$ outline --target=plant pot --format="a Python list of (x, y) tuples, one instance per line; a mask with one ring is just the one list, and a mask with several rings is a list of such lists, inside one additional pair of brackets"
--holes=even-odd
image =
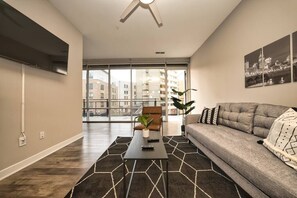
[(181, 131), (184, 132), (185, 130), (185, 125), (181, 125)]
[(149, 129), (144, 129), (142, 130), (143, 132), (143, 136), (144, 138), (148, 138), (149, 136)]
[(181, 132), (183, 133), (185, 130), (185, 116), (183, 116), (182, 119)]

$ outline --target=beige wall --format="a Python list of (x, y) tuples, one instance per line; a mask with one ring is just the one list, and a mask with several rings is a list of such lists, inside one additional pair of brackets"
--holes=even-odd
[[(42, 0), (28, 0), (24, 1), (16, 0), (5, 0), (11, 5), (69, 44), (69, 54), (68, 75), (65, 76), (50, 72), (29, 67), (25, 67), (25, 130), (27, 138), (27, 145), (23, 147), (18, 147), (18, 139), (21, 129), (21, 64), (15, 62), (0, 58), (0, 159), (0, 170), (5, 168), (59, 143), (81, 133), (82, 129), (81, 115), (82, 63), (82, 36), (48, 1)], [(46, 135), (45, 139), (39, 140), (39, 131), (45, 131)]]
[(209, 107), (213, 106), (218, 102), (237, 102), (241, 101), (279, 104), (291, 106), (297, 106), (297, 82), (266, 87), (252, 88), (246, 89), (244, 82), (244, 56), (278, 39), (297, 31), (297, 0), (243, 0), (233, 12), (215, 32), (191, 58), (191, 84), (192, 88), (197, 88), (198, 92), (192, 92), (192, 98), (196, 100), (196, 113), (201, 111), (204, 106)]

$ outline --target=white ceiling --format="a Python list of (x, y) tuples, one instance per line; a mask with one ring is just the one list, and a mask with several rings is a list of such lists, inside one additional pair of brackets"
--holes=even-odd
[[(120, 22), (120, 17), (122, 13), (132, 0), (49, 0), (83, 35), (84, 39), (84, 59), (128, 58), (149, 58), (164, 57), (168, 58), (177, 57), (190, 57), (204, 42), (215, 30), (242, 0), (155, 0), (163, 22), (163, 26), (159, 27), (153, 17), (149, 9), (140, 5), (127, 19), (124, 23)], [(158, 55), (154, 53), (157, 51), (165, 51), (166, 55)]]

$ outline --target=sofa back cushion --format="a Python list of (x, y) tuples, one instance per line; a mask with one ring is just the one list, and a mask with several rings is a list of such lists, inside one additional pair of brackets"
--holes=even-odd
[(266, 104), (259, 104), (256, 110), (255, 115), (254, 122), (254, 126), (253, 133), (257, 136), (261, 137), (266, 138), (273, 123), (275, 119), (281, 115), (290, 108), (288, 107), (278, 105)]
[(218, 103), (218, 105), (220, 105), (218, 124), (226, 126), (248, 133), (252, 133), (253, 127), (253, 123), (254, 115), (257, 105), (256, 103)]

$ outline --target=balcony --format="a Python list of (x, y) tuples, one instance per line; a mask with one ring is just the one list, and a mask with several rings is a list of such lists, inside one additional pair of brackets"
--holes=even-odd
[(157, 106), (162, 104), (163, 102), (156, 98), (149, 98), (145, 99), (132, 99), (134, 100), (126, 99), (89, 99), (89, 107), (87, 107), (87, 103), (86, 99), (83, 99), (83, 103), (82, 114), (84, 122), (89, 121), (99, 122), (118, 121), (132, 121), (135, 116), (139, 115), (139, 111), (141, 110), (143, 106)]

